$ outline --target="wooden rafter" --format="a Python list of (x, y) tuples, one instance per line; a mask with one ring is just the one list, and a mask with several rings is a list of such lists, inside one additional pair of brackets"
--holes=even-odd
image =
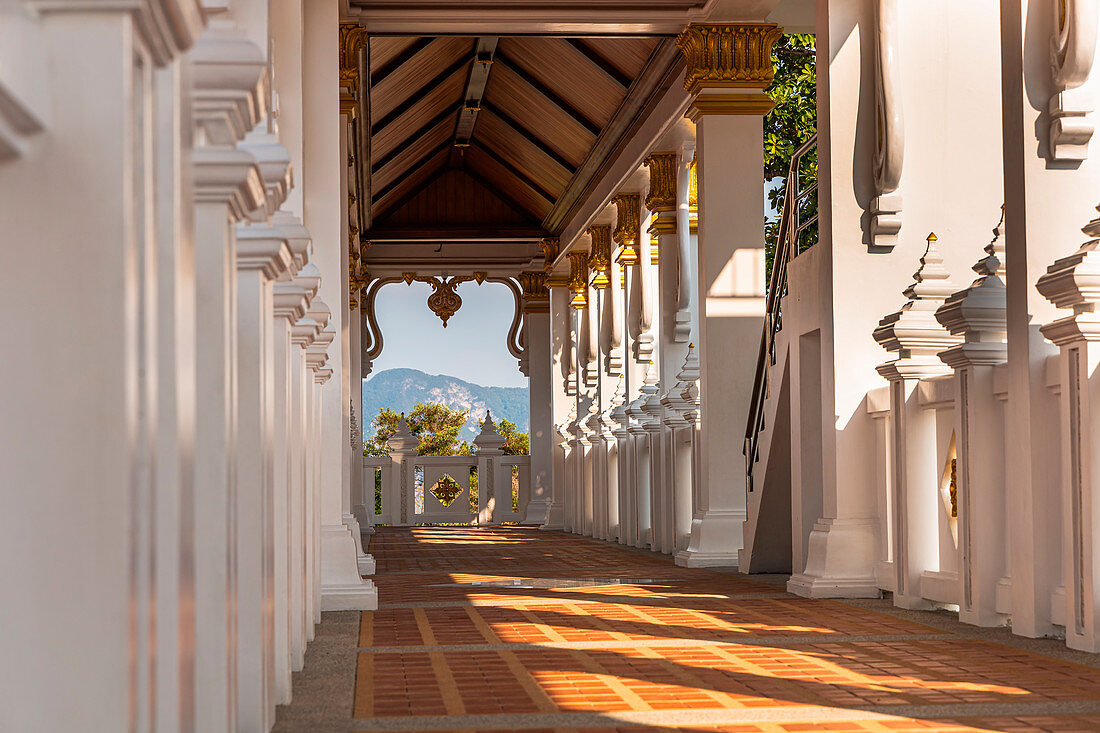
[(445, 82), (451, 76), (468, 65), (469, 60), (466, 56), (455, 61), (424, 84), (407, 95), (402, 103), (397, 105), (388, 113), (371, 126), (371, 135), (378, 135), (382, 130), (401, 116), (408, 108), (429, 91)]
[(372, 164), (371, 168), (373, 173), (377, 173), (396, 158), (410, 145), (421, 138), (445, 120), (456, 115), (461, 107), (461, 103), (457, 103), (448, 107), (401, 141), (387, 154)]
[(620, 71), (586, 42), (582, 39), (576, 38), (566, 39), (570, 45), (584, 56), (594, 66), (598, 68), (625, 90), (630, 86), (633, 81), (630, 77)]
[(482, 110), (498, 118), (513, 131), (527, 140), (560, 165), (572, 175), (577, 168), (560, 153), (536, 134), (516, 121), (506, 113), (488, 102), (482, 102)]
[(504, 53), (498, 52), (496, 58), (497, 62), (505, 64), (513, 73), (564, 112), (575, 121), (594, 135), (600, 135), (600, 126), (593, 121), (535, 78)]
[(517, 180), (521, 182), (551, 204), (555, 201), (556, 196), (545, 189), (525, 173), (488, 146), (476, 139), (471, 144), (487, 155), (503, 168)]

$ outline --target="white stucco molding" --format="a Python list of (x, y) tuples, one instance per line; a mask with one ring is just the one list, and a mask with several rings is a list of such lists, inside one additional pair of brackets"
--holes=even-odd
[(260, 270), (267, 279), (273, 281), (287, 277), (293, 266), (293, 258), (286, 239), (280, 230), (271, 227), (254, 225), (238, 225), (236, 234), (237, 270)]
[(896, 245), (901, 225), (902, 197), (897, 191), (901, 181), (904, 157), (904, 120), (901, 101), (900, 57), (897, 0), (877, 0), (875, 43), (875, 148), (873, 160), (873, 174), (875, 194), (870, 206), (870, 230), (871, 244), (877, 248), (891, 248)]
[(242, 220), (247, 214), (263, 204), (265, 193), (259, 169), (254, 158), (247, 152), (229, 147), (196, 147), (192, 152), (195, 186), (195, 202), (200, 203), (223, 203), (228, 207), (230, 215), (234, 220)]
[(1088, 146), (1095, 129), (1094, 122), (1087, 116), (1096, 108), (1092, 90), (1085, 86), (1093, 68), (1097, 41), (1098, 0), (1054, 0), (1051, 4), (1053, 11), (1050, 56), (1052, 80), (1055, 90), (1048, 103), (1050, 119), (1048, 140), (1050, 159), (1065, 161), (1081, 161), (1087, 158)]
[(269, 132), (265, 123), (261, 122), (238, 144), (239, 148), (251, 154), (256, 159), (264, 184), (266, 195), (264, 206), (251, 213), (254, 221), (264, 221), (272, 217), (284, 202), (293, 184), (293, 177), (289, 152), (278, 140), (277, 136)]
[(263, 51), (245, 37), (242, 32), (231, 25), (207, 28), (191, 53), (194, 83), (194, 118), (204, 136), (196, 142), (209, 145), (233, 145), (243, 140), (264, 117), (267, 79), (267, 66)]
[(281, 210), (275, 212), (271, 217), (271, 226), (278, 228), (287, 241), (294, 263), (289, 277), (295, 277), (300, 270), (308, 264), (312, 255), (312, 239), (309, 231), (293, 213)]
[(23, 0), (43, 14), (56, 13), (126, 12), (131, 16), (136, 30), (155, 62), (160, 65), (165, 65), (195, 44), (206, 24), (201, 4), (194, 0)]

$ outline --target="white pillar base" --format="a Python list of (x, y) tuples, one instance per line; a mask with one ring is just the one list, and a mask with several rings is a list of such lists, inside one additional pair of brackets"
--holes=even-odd
[(535, 501), (533, 500), (528, 502), (524, 518), (521, 524), (530, 525), (543, 525), (547, 523), (550, 511), (551, 504), (550, 500)]
[(788, 592), (807, 598), (878, 598), (881, 594), (874, 575), (878, 530), (876, 520), (869, 518), (848, 519), (821, 519), (815, 525), (809, 536), (809, 549), (805, 572), (792, 576), (787, 585)]
[(376, 610), (378, 606), (377, 587), (369, 580), (364, 580), (360, 575), (357, 559), (355, 539), (347, 525), (323, 525), (321, 539), (322, 572), (321, 585), (321, 611), (350, 610)]
[(746, 519), (746, 512), (742, 510), (711, 510), (693, 519), (688, 547), (674, 554), (675, 564), (682, 567), (737, 567), (739, 552), (743, 545), (743, 524)]
[(545, 521), (539, 528), (540, 530), (557, 531), (564, 531), (564, 508), (560, 502), (553, 502), (549, 504)]
[(376, 565), (374, 557), (365, 551), (365, 547), (362, 542), (362, 533), (361, 526), (357, 517), (353, 514), (345, 514), (343, 517), (343, 523), (349, 530), (355, 543), (355, 547), (357, 559), (357, 563), (360, 575), (374, 575), (376, 570)]

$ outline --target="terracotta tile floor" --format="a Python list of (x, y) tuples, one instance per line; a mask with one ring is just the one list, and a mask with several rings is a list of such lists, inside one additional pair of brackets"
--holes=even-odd
[(677, 568), (667, 558), (566, 534), (516, 528), (380, 528), (369, 543), (378, 565), (379, 611), (361, 613), (353, 717), (350, 730), (546, 731), (583, 733), (666, 730), (772, 732), (809, 731), (1100, 731), (1100, 674), (1096, 669), (833, 601), (800, 599), (741, 575)]

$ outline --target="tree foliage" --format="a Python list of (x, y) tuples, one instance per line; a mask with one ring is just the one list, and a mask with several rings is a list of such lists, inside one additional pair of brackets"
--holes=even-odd
[[(421, 456), (470, 455), (470, 445), (458, 439), (459, 432), (467, 421), (470, 411), (457, 409), (438, 403), (419, 402), (405, 418), (410, 433), (419, 440), (417, 451)], [(364, 442), (364, 456), (385, 456), (390, 453), (386, 443), (397, 431), (400, 415), (392, 409), (382, 408), (372, 422), (375, 433), (370, 440)]]
[[(773, 52), (774, 80), (767, 92), (777, 105), (764, 119), (764, 139), (765, 181), (771, 183), (768, 193), (769, 201), (777, 212), (782, 212), (784, 203), (784, 187), (793, 153), (816, 132), (816, 59), (815, 36), (811, 34), (787, 34), (776, 43)], [(804, 156), (799, 170), (800, 188), (804, 190), (817, 182), (817, 153), (815, 149)], [(765, 221), (766, 258), (769, 273), (778, 238), (779, 218)], [(799, 243), (800, 251), (817, 239), (816, 224), (804, 231)], [(816, 211), (816, 196), (809, 196), (801, 204), (803, 221)]]
[[(417, 451), (420, 456), (471, 455), (471, 446), (469, 442), (459, 440), (458, 434), (469, 418), (469, 410), (456, 409), (443, 404), (420, 401), (406, 417), (409, 432), (419, 440)], [(380, 457), (389, 455), (388, 441), (397, 431), (400, 415), (392, 409), (382, 408), (372, 422), (374, 434), (370, 439), (364, 441), (364, 456)], [(497, 432), (506, 439), (501, 450), (508, 455), (526, 455), (529, 451), (529, 438), (527, 433), (520, 432), (515, 424), (504, 418), (496, 422)], [(484, 420), (478, 420), (479, 428)]]

